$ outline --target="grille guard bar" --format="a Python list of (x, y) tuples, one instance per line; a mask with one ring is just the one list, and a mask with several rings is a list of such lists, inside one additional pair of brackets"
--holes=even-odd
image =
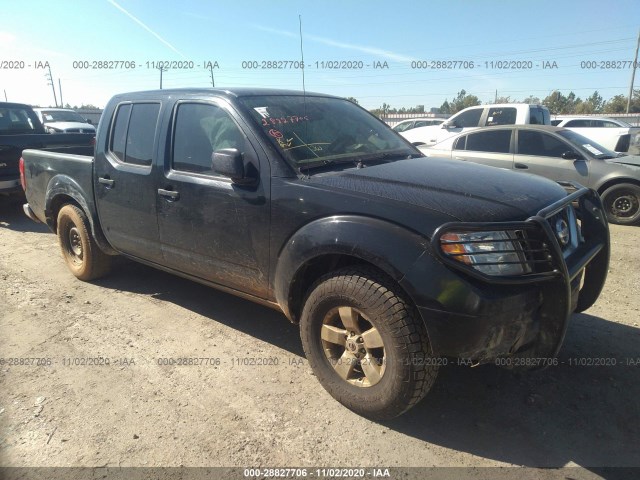
[[(604, 249), (607, 266), (609, 257), (609, 230), (602, 204), (597, 192), (574, 182), (557, 182), (563, 186), (573, 187), (577, 190), (542, 209), (535, 215), (524, 221), (510, 222), (450, 222), (442, 225), (434, 233), (431, 242), (433, 252), (443, 263), (484, 282), (495, 284), (528, 284), (544, 282), (563, 276), (568, 283), (577, 277)], [(541, 235), (545, 246), (549, 251), (552, 268), (548, 271), (516, 275), (495, 276), (486, 274), (470, 266), (453, 259), (441, 250), (441, 237), (450, 232), (477, 232), (479, 231), (524, 231)], [(577, 212), (581, 227), (578, 229), (579, 245), (565, 259), (559, 242), (548, 221), (552, 217), (576, 201), (578, 205)], [(597, 290), (596, 299), (604, 283), (604, 278)], [(606, 277), (606, 269), (604, 274), (600, 273)]]

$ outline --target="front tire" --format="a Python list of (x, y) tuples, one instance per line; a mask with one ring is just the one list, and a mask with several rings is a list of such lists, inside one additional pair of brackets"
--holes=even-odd
[(634, 184), (623, 183), (610, 186), (601, 196), (603, 205), (605, 209), (608, 221), (611, 223), (623, 225), (635, 225), (640, 224), (640, 186)]
[(430, 345), (424, 324), (393, 282), (373, 269), (350, 267), (322, 276), (309, 290), (300, 321), (302, 343), (311, 368), (324, 388), (337, 400), (353, 411), (366, 417), (381, 420), (393, 418), (405, 412), (421, 400), (433, 385), (438, 369), (436, 359), (432, 358)]
[(57, 233), (63, 257), (69, 269), (80, 280), (87, 281), (99, 278), (107, 274), (111, 268), (112, 259), (98, 247), (90, 232), (89, 222), (84, 212), (75, 205), (67, 204), (60, 209), (57, 219)]

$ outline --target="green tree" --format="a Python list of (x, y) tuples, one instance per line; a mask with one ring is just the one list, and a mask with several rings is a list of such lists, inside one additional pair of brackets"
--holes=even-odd
[[(616, 113), (626, 113), (627, 102), (628, 96), (619, 94), (615, 96), (605, 103), (603, 110), (603, 113), (611, 114)], [(634, 90), (630, 104), (629, 113), (640, 113), (640, 90)]]
[(451, 107), (448, 101), (446, 100), (445, 100), (439, 109), (440, 113), (445, 114), (451, 114)]
[(560, 92), (556, 90), (554, 91), (544, 99), (542, 101), (543, 104), (547, 106), (551, 114), (557, 115), (560, 114), (565, 113), (564, 110), (567, 102), (567, 98)]
[(358, 100), (356, 98), (352, 97), (347, 97), (347, 100), (353, 102), (351, 103), (359, 104)]
[[(615, 96), (608, 101), (606, 103), (603, 109), (603, 113), (609, 114), (618, 113), (625, 113), (627, 104), (627, 96), (619, 94)], [(629, 110), (632, 111), (632, 109)]]
[(532, 104), (540, 104), (541, 102), (541, 100), (539, 98), (532, 95), (531, 95), (523, 99), (523, 103)]
[(464, 89), (457, 93), (459, 94), (452, 100), (450, 108), (450, 113), (455, 113), (466, 108), (471, 106), (480, 105), (481, 103), (477, 96), (473, 95), (467, 95), (467, 93)]

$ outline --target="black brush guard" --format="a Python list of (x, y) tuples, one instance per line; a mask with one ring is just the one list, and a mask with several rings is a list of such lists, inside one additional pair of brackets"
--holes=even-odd
[[(556, 356), (560, 348), (572, 313), (583, 311), (592, 306), (602, 291), (608, 271), (610, 252), (609, 228), (600, 198), (595, 191), (573, 182), (559, 182), (563, 186), (576, 188), (574, 192), (541, 210), (535, 215), (522, 222), (495, 222), (477, 223), (453, 222), (445, 224), (437, 229), (431, 241), (433, 251), (444, 264), (464, 272), (475, 279), (494, 285), (523, 285), (538, 284), (541, 290), (542, 299), (537, 322), (539, 329), (535, 342), (522, 347), (519, 351), (525, 357), (551, 358)], [(512, 241), (494, 240), (502, 244), (515, 246), (494, 253), (517, 253), (519, 261), (506, 263), (521, 263), (528, 273), (507, 276), (487, 275), (466, 264), (454, 259), (458, 254), (447, 254), (441, 249), (441, 244), (466, 243), (470, 241), (452, 242), (441, 238), (448, 233), (484, 232), (482, 231), (511, 231)], [(573, 205), (577, 218), (577, 229), (571, 229), (570, 243), (563, 248), (552, 223), (571, 211)], [(486, 265), (493, 265), (501, 262), (490, 262)], [(475, 241), (482, 244), (488, 241)]]

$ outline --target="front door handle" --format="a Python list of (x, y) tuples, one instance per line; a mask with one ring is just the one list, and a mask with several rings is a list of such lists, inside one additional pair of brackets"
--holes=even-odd
[(525, 164), (516, 162), (514, 165), (516, 169), (528, 169), (529, 167)]
[(99, 183), (106, 186), (106, 187), (110, 188), (114, 186), (115, 181), (107, 177), (99, 177), (98, 180)]
[(178, 200), (179, 198), (179, 192), (171, 190), (163, 189), (158, 189), (158, 194), (161, 196), (166, 197), (172, 200)]

